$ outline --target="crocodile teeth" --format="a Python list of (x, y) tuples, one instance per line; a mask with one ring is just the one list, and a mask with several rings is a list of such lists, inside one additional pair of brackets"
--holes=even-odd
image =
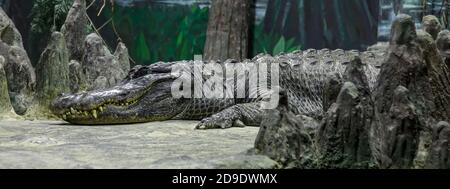
[(63, 120), (66, 120), (67, 118), (67, 116), (65, 114), (62, 116)]
[(97, 111), (96, 110), (92, 110), (92, 114), (95, 119), (97, 118)]
[(103, 112), (103, 107), (101, 105), (99, 108), (100, 113), (101, 112)]
[(87, 111), (84, 111), (84, 115), (87, 116), (89, 115)]

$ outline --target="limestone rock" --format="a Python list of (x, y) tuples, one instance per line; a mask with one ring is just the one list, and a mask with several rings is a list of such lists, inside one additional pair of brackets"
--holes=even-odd
[[(428, 86), (430, 89), (427, 94), (431, 96), (424, 96), (427, 98), (426, 101), (430, 101), (429, 109), (429, 113), (425, 114), (428, 119), (430, 124), (436, 124), (440, 120), (450, 120), (450, 71), (446, 64), (443, 61), (440, 55), (435, 42), (428, 33), (423, 32), (419, 31), (417, 40), (422, 50), (423, 55), (422, 56), (426, 64)], [(431, 128), (430, 125), (427, 125), (428, 128)]]
[(71, 93), (76, 93), (86, 89), (86, 84), (85, 77), (83, 73), (82, 65), (77, 61), (75, 60), (71, 60), (69, 64), (69, 71), (70, 89)]
[(323, 97), (323, 111), (326, 112), (334, 102), (336, 102), (338, 96), (343, 84), (342, 78), (340, 76), (336, 75), (330, 75), (327, 82), (325, 83)]
[(364, 68), (362, 61), (359, 56), (355, 56), (350, 62), (345, 71), (343, 76), (343, 80), (346, 82), (352, 82), (357, 87), (359, 92), (364, 96), (363, 103), (367, 103), (365, 104), (371, 103), (370, 101), (370, 97), (371, 93), (369, 84), (368, 79), (365, 73)]
[(23, 115), (27, 110), (31, 104), (35, 83), (35, 75), (34, 70), (23, 46), (21, 36), (14, 24), (4, 11), (0, 7), (0, 55), (5, 58), (4, 69), (6, 74), (9, 94), (12, 105), (16, 113)]
[(433, 140), (428, 157), (427, 161), (426, 168), (431, 169), (450, 169), (450, 124), (447, 122), (440, 122), (434, 127), (433, 132), (432, 140)]
[(291, 112), (288, 109), (287, 95), (281, 93), (280, 103), (278, 108), (272, 110), (268, 110), (266, 118), (262, 121), (259, 133), (255, 142), (255, 148), (259, 153), (267, 156), (283, 165), (283, 167), (300, 167), (307, 162), (312, 150), (312, 138), (310, 133), (314, 133), (315, 128), (308, 128), (302, 123), (302, 119), (298, 118)]
[(368, 97), (363, 95), (353, 83), (349, 82), (345, 82), (338, 96), (336, 103), (332, 104), (325, 116), (318, 133), (317, 140), (320, 155), (319, 162), (320, 168), (367, 168), (371, 166), (371, 152), (369, 146), (369, 128), (373, 114), (372, 107), (361, 102)]
[(377, 113), (384, 116), (388, 114), (393, 102), (393, 97), (395, 89), (399, 86), (403, 86), (409, 90), (409, 94), (417, 110), (420, 114), (419, 116), (422, 122), (432, 124), (437, 120), (450, 120), (450, 85), (447, 68), (439, 54), (436, 45), (430, 35), (424, 32), (416, 32), (414, 24), (411, 17), (406, 15), (399, 15), (392, 25), (392, 37), (390, 45), (390, 49), (386, 59), (381, 67), (379, 78), (373, 92), (374, 100), (376, 105)]
[(5, 60), (3, 56), (0, 56), (0, 118), (1, 118), (3, 114), (7, 114), (11, 112), (12, 109), (13, 111), (10, 101), (7, 85), (7, 81), (5, 72), (3, 68), (3, 66), (5, 62)]
[[(22, 48), (13, 46), (6, 49), (10, 49), (8, 51), (6, 61), (4, 68), (7, 76), (8, 84), (10, 99), (16, 113), (22, 115), (26, 113), (32, 102), (36, 83), (36, 76), (33, 68), (27, 55), (25, 50)], [(3, 55), (3, 51), (1, 54)]]
[(372, 150), (377, 163), (384, 168), (409, 168), (416, 167), (417, 159), (424, 159), (417, 156), (418, 147), (429, 146), (426, 132), (431, 130), (432, 125), (436, 124), (438, 120), (450, 120), (450, 85), (448, 69), (439, 53), (437, 46), (430, 34), (420, 30), (416, 32), (412, 18), (406, 15), (399, 15), (392, 25), (392, 37), (387, 57), (382, 66), (373, 94), (375, 105), (377, 122), (372, 126)]
[(56, 97), (62, 93), (66, 93), (70, 92), (69, 85), (69, 52), (66, 45), (65, 39), (62, 33), (54, 32), (51, 36), (50, 40), (48, 45), (42, 54), (36, 69), (37, 77), (37, 90), (36, 88), (38, 102), (42, 107), (46, 109)]
[(86, 37), (85, 44), (84, 55), (82, 65), (90, 89), (94, 89), (94, 82), (95, 84), (97, 79), (101, 76), (105, 77), (107, 81), (106, 88), (112, 86), (119, 82), (124, 78), (125, 78), (126, 74), (122, 69), (117, 58), (110, 53), (109, 49), (105, 46), (101, 37), (94, 33), (92, 33)]
[(435, 41), (438, 35), (438, 34), (442, 29), (443, 28), (439, 20), (436, 16), (432, 15), (426, 15), (428, 16), (424, 16), (422, 20), (422, 29), (426, 32), (430, 34)]
[(104, 76), (101, 76), (97, 77), (92, 86), (92, 88), (97, 89), (101, 89), (106, 88), (110, 85), (107, 84), (109, 83), (108, 79)]
[(415, 107), (408, 95), (409, 90), (402, 86), (399, 86), (395, 91), (393, 97), (393, 103), (389, 111), (389, 116), (384, 118), (387, 129), (386, 136), (384, 139), (384, 153), (386, 156), (383, 160), (381, 167), (384, 168), (404, 169), (413, 168), (414, 161), (418, 152), (420, 136), (420, 132), (423, 128), (420, 124)]
[(439, 33), (436, 41), (440, 54), (443, 58), (448, 68), (450, 65), (450, 31), (448, 30), (444, 30)]
[[(299, 119), (300, 119), (304, 126), (307, 130), (308, 134), (311, 135), (311, 138), (314, 138), (316, 134), (315, 130), (316, 131), (320, 126), (320, 120), (317, 120), (317, 119), (304, 115), (300, 114), (295, 116)], [(314, 132), (312, 132), (313, 130)]]
[(131, 69), (130, 64), (130, 59), (129, 55), (128, 50), (124, 43), (120, 42), (117, 46), (116, 50), (115, 51), (114, 55), (118, 60), (119, 64), (124, 72), (124, 73), (128, 73), (130, 70)]
[(63, 33), (67, 44), (67, 49), (68, 47), (70, 55), (69, 59), (74, 60), (81, 61), (83, 57), (83, 53), (84, 51), (83, 47), (84, 41), (87, 35), (88, 19), (86, 11), (86, 0), (75, 0), (71, 8), (68, 13), (66, 20), (61, 29), (61, 33)]
[(0, 39), (9, 46), (15, 46), (23, 48), (22, 38), (18, 30), (15, 26), (13, 22), (7, 15), (1, 7), (0, 8)]
[(413, 21), (411, 16), (403, 14), (399, 14), (394, 21), (391, 27), (391, 30), (390, 45), (403, 45), (411, 43), (416, 37), (417, 33), (416, 32), (416, 28)]
[[(337, 94), (322, 121), (317, 138), (320, 156), (319, 157), (319, 166), (323, 168), (367, 168), (372, 166), (372, 155), (370, 147), (370, 140), (369, 136), (370, 130), (370, 126), (374, 118), (374, 110), (369, 83), (364, 71), (364, 66), (360, 58), (357, 56), (351, 60), (344, 73), (341, 86), (338, 91)], [(337, 86), (328, 85), (328, 90), (336, 90)]]

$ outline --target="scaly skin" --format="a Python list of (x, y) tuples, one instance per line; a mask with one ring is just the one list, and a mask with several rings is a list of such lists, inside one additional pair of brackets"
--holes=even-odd
[[(220, 128), (227, 128), (235, 126), (255, 126), (259, 125), (264, 112), (260, 107), (260, 99), (245, 98), (241, 99), (237, 98), (210, 99), (204, 98), (183, 98), (177, 99), (172, 97), (171, 90), (172, 82), (180, 76), (171, 72), (172, 66), (182, 64), (192, 66), (194, 61), (180, 61), (182, 62), (158, 63), (148, 66), (138, 66), (132, 69), (128, 76), (118, 85), (109, 89), (78, 93), (79, 94), (64, 95), (55, 100), (52, 106), (52, 112), (66, 121), (74, 124), (93, 125), (103, 125), (160, 121), (173, 119), (202, 120), (197, 128), (201, 129)], [(302, 114), (314, 117), (319, 117), (323, 114), (322, 105), (322, 95), (325, 82), (330, 74), (343, 75), (346, 66), (355, 55), (360, 55), (371, 84), (373, 84), (379, 71), (377, 67), (383, 58), (383, 51), (377, 50), (362, 52), (337, 50), (331, 51), (325, 49), (320, 51), (310, 50), (272, 57), (268, 55), (259, 55), (253, 59), (245, 62), (276, 64), (280, 64), (280, 87), (288, 93), (290, 109), (296, 114)], [(229, 60), (224, 63), (233, 65), (233, 61)], [(237, 74), (234, 79), (238, 80), (242, 75)], [(203, 78), (194, 78), (192, 80), (207, 79), (204, 75)], [(245, 91), (250, 94), (256, 91)], [(236, 93), (238, 89), (232, 89)], [(245, 71), (247, 77), (249, 72)]]

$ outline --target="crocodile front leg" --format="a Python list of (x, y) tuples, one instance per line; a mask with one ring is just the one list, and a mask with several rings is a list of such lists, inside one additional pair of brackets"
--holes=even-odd
[(262, 120), (264, 112), (260, 107), (260, 102), (255, 102), (253, 103), (237, 104), (211, 116), (203, 119), (197, 126), (196, 129), (224, 129), (234, 127), (255, 126), (259, 126)]

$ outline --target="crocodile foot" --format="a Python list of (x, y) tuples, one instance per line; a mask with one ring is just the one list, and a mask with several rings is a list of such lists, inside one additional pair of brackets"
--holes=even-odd
[(212, 116), (204, 119), (196, 126), (196, 129), (202, 130), (213, 129), (225, 129), (233, 127), (245, 127), (246, 125), (240, 120), (233, 120), (228, 118), (224, 118), (216, 116)]

